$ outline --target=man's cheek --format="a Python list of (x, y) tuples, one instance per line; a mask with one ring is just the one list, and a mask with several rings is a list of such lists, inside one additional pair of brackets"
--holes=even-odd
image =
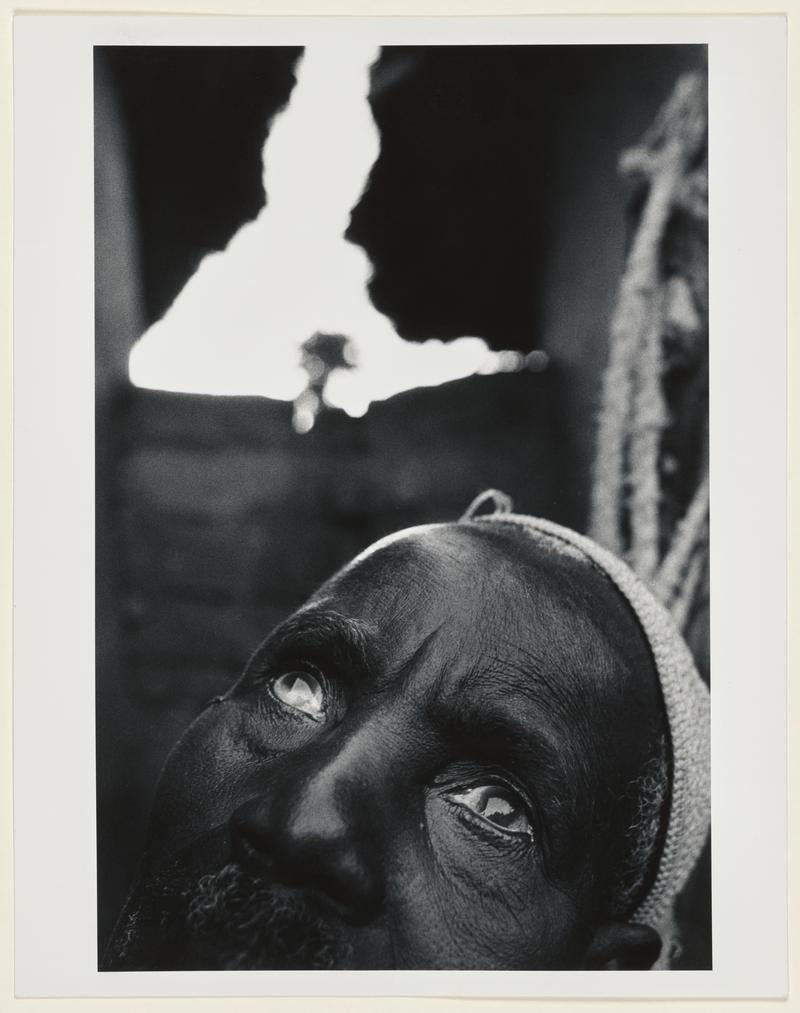
[(425, 809), (425, 818), (412, 837), (396, 836), (388, 879), (388, 906), (397, 966), (424, 968), (509, 967), (520, 966), (519, 956), (527, 952), (535, 927), (531, 918), (530, 885), (519, 885), (524, 873), (518, 856), (499, 855), (495, 849), (470, 834), (443, 800), (429, 797)]
[(391, 904), (391, 918), (396, 966), (400, 968), (466, 969), (521, 969), (530, 966), (529, 955), (537, 945), (538, 933), (532, 907), (522, 917), (514, 914), (499, 892), (489, 896), (440, 866), (434, 865), (415, 877), (413, 888), (407, 890)]
[(208, 831), (227, 822), (239, 806), (263, 790), (263, 775), (275, 758), (303, 748), (320, 732), (316, 723), (298, 717), (256, 690), (243, 691), (209, 706), (193, 723), (170, 754), (161, 777), (151, 818), (148, 842), (148, 859), (158, 861)]
[(245, 781), (257, 762), (242, 733), (242, 716), (235, 704), (224, 702), (210, 707), (197, 718), (171, 752), (160, 779), (150, 822), (148, 842), (148, 859), (157, 862), (185, 846), (195, 838), (227, 822), (235, 809)]
[(431, 951), (423, 954), (417, 944), (415, 950), (417, 963), (445, 967), (520, 969), (543, 966), (573, 937), (576, 919), (572, 902), (547, 879), (537, 843), (524, 836), (493, 837), (493, 830), (472, 826), (441, 799), (431, 798), (425, 810), (429, 845), (424, 861), (416, 863), (418, 871), (408, 896), (416, 899), (413, 917), (421, 926), (420, 938)]

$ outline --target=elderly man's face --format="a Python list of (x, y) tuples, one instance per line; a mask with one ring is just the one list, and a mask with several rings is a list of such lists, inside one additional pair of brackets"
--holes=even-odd
[(204, 710), (172, 753), (160, 782), (141, 879), (118, 925), (107, 958), (108, 968), (539, 968), (648, 966), (659, 950), (653, 930), (616, 922), (607, 915), (609, 880), (631, 805), (629, 787), (648, 757), (661, 720), (656, 676), (640, 629), (611, 584), (585, 561), (497, 525), (472, 524), (420, 527), (377, 544), (329, 582), (263, 643), (229, 696)]

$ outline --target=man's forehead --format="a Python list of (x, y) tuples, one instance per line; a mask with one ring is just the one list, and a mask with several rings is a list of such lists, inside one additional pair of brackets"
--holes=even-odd
[[(467, 574), (469, 562), (463, 550), (449, 551), (446, 538), (439, 538), (431, 529), (419, 528), (383, 539), (363, 552), (325, 583), (311, 596), (307, 607), (331, 610), (362, 620), (371, 627), (374, 636), (382, 638), (391, 632), (395, 641), (403, 632), (413, 635), (420, 621), (430, 616), (431, 609), (439, 609), (448, 596), (452, 597), (454, 583)], [(467, 608), (467, 601), (462, 601), (459, 606), (462, 612)]]
[(536, 541), (518, 532), (462, 523), (423, 526), (400, 532), (375, 543), (326, 583), (310, 601), (314, 603), (335, 603), (380, 617), (400, 619), (444, 607), (453, 622), (466, 615), (472, 623), (474, 611), (485, 611), (495, 626), (512, 613), (563, 612), (562, 619), (595, 620), (601, 627), (603, 603), (618, 607), (613, 589), (588, 561), (573, 553), (564, 553), (558, 546)]
[(522, 667), (531, 651), (557, 675), (584, 669), (589, 661), (596, 667), (625, 666), (631, 639), (616, 635), (621, 629), (641, 641), (640, 632), (608, 581), (587, 562), (517, 533), (474, 524), (448, 524), (414, 528), (378, 542), (327, 582), (311, 600), (309, 607), (333, 610), (362, 621), (370, 628), (383, 653), (403, 657), (416, 650), (421, 641), (437, 631), (440, 651), (462, 652), (464, 665), (469, 667), (487, 657), (495, 666), (505, 658)]

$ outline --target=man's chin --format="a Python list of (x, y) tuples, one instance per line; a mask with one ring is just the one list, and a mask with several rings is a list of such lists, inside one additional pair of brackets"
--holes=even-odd
[(227, 970), (288, 970), (295, 969), (328, 970), (341, 967), (351, 951), (339, 941), (331, 923), (299, 894), (284, 890), (232, 863), (225, 866), (215, 874), (202, 877), (192, 895), (188, 898), (186, 920), (189, 930), (188, 936), (195, 958)]
[(274, 884), (235, 863), (218, 864), (216, 872), (199, 873), (200, 855), (205, 854), (204, 868), (209, 869), (209, 851), (197, 843), (157, 872), (144, 876), (132, 893), (118, 921), (103, 958), (101, 970), (115, 971), (174, 970), (332, 970), (351, 966), (352, 949), (321, 910), (303, 896)]

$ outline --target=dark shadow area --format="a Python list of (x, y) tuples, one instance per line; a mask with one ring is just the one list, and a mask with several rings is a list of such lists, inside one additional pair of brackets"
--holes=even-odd
[(302, 49), (273, 47), (268, 52), (258, 47), (104, 47), (95, 49), (95, 57), (116, 95), (119, 116), (124, 125), (133, 178), (133, 195), (137, 210), (146, 326), (160, 318), (207, 253), (224, 248), (240, 225), (256, 217), (265, 202), (260, 155), (272, 117), (288, 102), (295, 80), (294, 66)]

